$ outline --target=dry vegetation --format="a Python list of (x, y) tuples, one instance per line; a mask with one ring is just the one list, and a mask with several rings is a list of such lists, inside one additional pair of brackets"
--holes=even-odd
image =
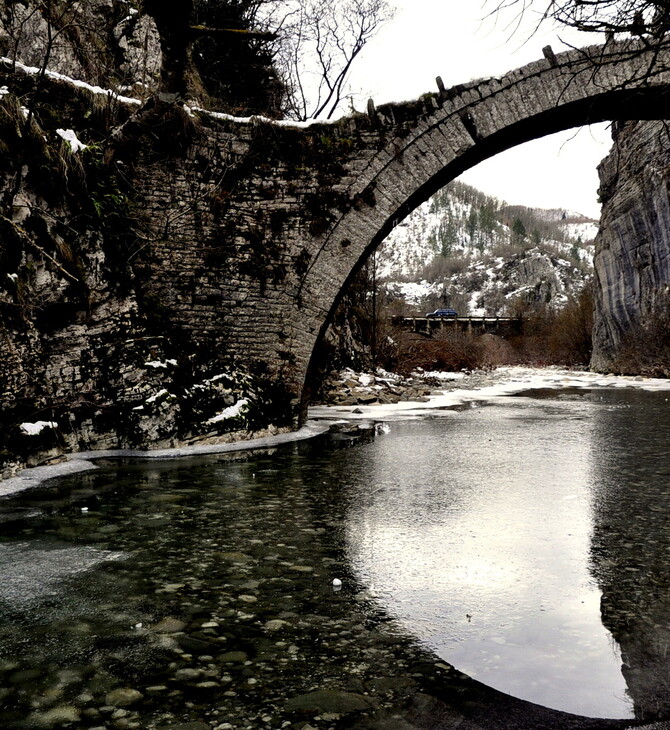
[[(394, 348), (386, 347), (379, 365), (406, 375), (416, 369), (453, 371), (494, 368), (498, 366), (514, 364), (588, 366), (590, 359), (593, 303), (590, 285), (558, 312), (545, 305), (518, 304), (515, 314), (521, 317), (522, 325), (520, 333), (507, 339), (490, 334), (478, 335), (458, 330), (441, 331), (431, 338), (400, 330), (393, 333)], [(668, 340), (668, 362), (670, 370), (670, 340)], [(670, 324), (670, 304), (667, 311)]]
[(656, 305), (650, 315), (630, 331), (621, 343), (618, 356), (612, 365), (612, 372), (619, 374), (666, 378), (670, 377), (670, 291), (659, 292), (656, 298)]

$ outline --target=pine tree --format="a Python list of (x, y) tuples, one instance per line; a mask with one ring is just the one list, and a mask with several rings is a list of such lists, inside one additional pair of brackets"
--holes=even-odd
[(511, 229), (512, 235), (512, 242), (516, 245), (521, 245), (525, 241), (526, 237), (526, 230), (524, 225), (521, 219), (517, 217), (513, 221)]

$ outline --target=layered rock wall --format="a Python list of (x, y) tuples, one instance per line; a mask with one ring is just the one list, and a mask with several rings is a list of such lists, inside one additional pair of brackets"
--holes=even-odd
[(599, 166), (601, 199), (603, 204), (600, 231), (597, 237), (594, 261), (595, 277), (595, 292), (594, 348), (591, 365), (594, 370), (606, 371), (616, 366), (620, 351), (626, 340), (640, 326), (644, 326), (667, 294), (670, 283), (670, 136), (666, 121), (632, 122), (614, 127), (614, 145), (611, 153)]

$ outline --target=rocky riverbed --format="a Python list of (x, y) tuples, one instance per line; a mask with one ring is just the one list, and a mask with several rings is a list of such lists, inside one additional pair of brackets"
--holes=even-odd
[[(347, 506), (341, 485), (323, 469), (335, 453), (345, 458), (350, 439), (331, 439), (236, 460), (121, 465), (28, 490), (2, 503), (3, 596), (0, 602), (0, 725), (4, 728), (85, 728), (89, 730), (249, 730), (290, 728), (296, 730), (398, 730), (458, 728), (465, 730), (622, 727), (622, 723), (577, 718), (519, 701), (478, 684), (424, 649), (377, 606), (374, 597), (352, 575), (341, 542)], [(350, 427), (367, 438), (371, 430), (363, 425)]]
[(451, 390), (480, 388), (509, 377), (508, 371), (484, 370), (453, 372), (436, 372), (417, 370), (407, 377), (379, 369), (373, 373), (357, 373), (349, 368), (330, 374), (324, 383), (321, 402), (325, 405), (348, 406), (382, 404), (393, 404), (401, 402), (428, 402), (429, 396)]

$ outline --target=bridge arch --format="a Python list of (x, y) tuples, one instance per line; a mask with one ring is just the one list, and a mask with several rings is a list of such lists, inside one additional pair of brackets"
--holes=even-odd
[(544, 52), (545, 58), (497, 78), (477, 81), (405, 104), (393, 104), (370, 110), (373, 126), (386, 132), (374, 151), (365, 148), (372, 135), (363, 135), (353, 155), (344, 164), (345, 173), (335, 189), (350, 205), (331, 210), (331, 223), (323, 234), (315, 237), (310, 264), (297, 285), (296, 298), (306, 315), (320, 319), (301, 385), (300, 419), (305, 416), (310, 394), (310, 374), (314, 366), (316, 350), (350, 281), (395, 226), (435, 192), (469, 168), (511, 147), (560, 131), (601, 121), (663, 119), (670, 115), (670, 48), (652, 49), (634, 39), (574, 50), (556, 55), (547, 48)]

